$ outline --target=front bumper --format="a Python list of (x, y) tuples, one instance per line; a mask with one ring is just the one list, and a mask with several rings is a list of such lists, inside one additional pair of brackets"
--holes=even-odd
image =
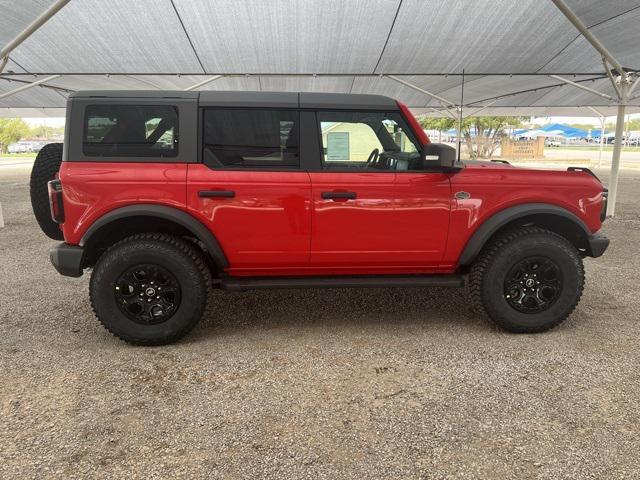
[(55, 268), (61, 275), (73, 277), (80, 277), (83, 273), (82, 263), (83, 259), (84, 249), (78, 246), (69, 245), (65, 243), (61, 243), (50, 249), (50, 258), (51, 262)]
[(608, 248), (610, 241), (607, 237), (602, 234), (596, 234), (588, 237), (589, 251), (589, 256), (594, 257), (600, 257), (605, 251)]

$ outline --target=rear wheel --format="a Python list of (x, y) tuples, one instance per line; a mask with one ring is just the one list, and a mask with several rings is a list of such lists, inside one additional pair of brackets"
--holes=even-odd
[(529, 333), (545, 331), (558, 325), (573, 311), (580, 299), (584, 285), (584, 271), (581, 257), (575, 247), (563, 237), (547, 230), (536, 227), (521, 227), (502, 234), (487, 246), (473, 265), (469, 278), (469, 289), (474, 306), (483, 311), (497, 324), (508, 331), (519, 333)]
[(211, 280), (210, 273), (202, 255), (193, 245), (173, 236), (157, 233), (146, 233), (132, 236), (114, 245), (100, 257), (92, 273), (90, 284), (91, 303), (98, 319), (114, 335), (130, 343), (144, 345), (157, 345), (171, 343), (186, 335), (198, 322), (206, 309)]
[(44, 146), (39, 152), (35, 159), (30, 178), (30, 193), (32, 208), (37, 221), (42, 231), (49, 237), (56, 240), (63, 240), (63, 234), (58, 224), (53, 221), (50, 210), (48, 190), (48, 182), (54, 179), (60, 168), (62, 161), (62, 155), (63, 145), (60, 143), (52, 143)]

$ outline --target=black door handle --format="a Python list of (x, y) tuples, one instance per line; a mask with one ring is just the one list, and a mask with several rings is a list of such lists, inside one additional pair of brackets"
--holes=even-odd
[(356, 192), (341, 192), (332, 191), (328, 192), (322, 192), (320, 196), (324, 199), (356, 199)]
[(218, 197), (231, 198), (235, 197), (235, 192), (230, 190), (200, 190), (197, 195), (202, 198), (207, 198)]

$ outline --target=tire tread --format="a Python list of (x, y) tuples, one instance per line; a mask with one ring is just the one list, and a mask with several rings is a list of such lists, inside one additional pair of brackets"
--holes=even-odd
[[(482, 291), (487, 269), (499, 251), (508, 244), (522, 237), (534, 234), (545, 234), (557, 241), (570, 254), (576, 249), (566, 238), (552, 231), (535, 226), (523, 226), (507, 230), (489, 242), (487, 246), (483, 249), (471, 268), (468, 279), (468, 291), (472, 307), (477, 312), (490, 317), (485, 304)], [(539, 326), (525, 326), (508, 324), (499, 319), (491, 318), (494, 322), (504, 329), (516, 333), (536, 333), (552, 329), (564, 321), (575, 309), (582, 295), (584, 287), (584, 268), (581, 261), (575, 264), (581, 279), (578, 289), (575, 303), (571, 307), (564, 315), (557, 318), (554, 322)]]
[[(211, 273), (202, 254), (192, 244), (175, 236), (162, 233), (151, 232), (149, 233), (141, 233), (130, 236), (114, 244), (102, 254), (98, 262), (108, 253), (123, 246), (134, 242), (145, 241), (161, 242), (179, 249), (183, 253), (187, 255), (196, 266), (206, 285), (206, 292), (202, 310), (203, 315), (207, 311), (211, 303), (212, 289), (212, 278)], [(110, 326), (99, 317), (94, 293), (101, 279), (94, 268), (90, 281), (90, 299), (93, 312), (105, 329), (115, 336), (130, 344), (147, 346), (162, 345), (175, 342), (192, 330), (199, 321), (202, 315), (195, 317), (190, 322), (174, 333), (159, 340), (149, 339), (121, 333), (114, 332)]]
[(41, 149), (36, 158), (33, 165), (30, 178), (30, 197), (33, 211), (38, 224), (45, 235), (55, 240), (64, 240), (63, 234), (58, 224), (51, 218), (47, 183), (55, 178), (56, 173), (59, 171), (62, 161), (63, 143), (52, 143), (46, 145)]

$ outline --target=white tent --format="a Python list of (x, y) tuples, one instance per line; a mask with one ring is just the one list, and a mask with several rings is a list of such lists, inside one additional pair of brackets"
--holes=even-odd
[[(456, 116), (456, 109), (463, 103), (465, 115), (617, 115), (620, 138), (624, 113), (640, 112), (640, 96), (636, 71), (640, 69), (640, 0), (407, 0), (19, 0), (0, 0), (0, 116), (62, 115), (68, 92), (89, 89), (197, 89), (272, 90), (377, 93), (393, 96), (408, 104), (416, 113)], [(619, 148), (617, 143), (610, 196), (611, 214), (614, 209)], [(464, 101), (460, 102), (463, 69), (465, 73)]]

